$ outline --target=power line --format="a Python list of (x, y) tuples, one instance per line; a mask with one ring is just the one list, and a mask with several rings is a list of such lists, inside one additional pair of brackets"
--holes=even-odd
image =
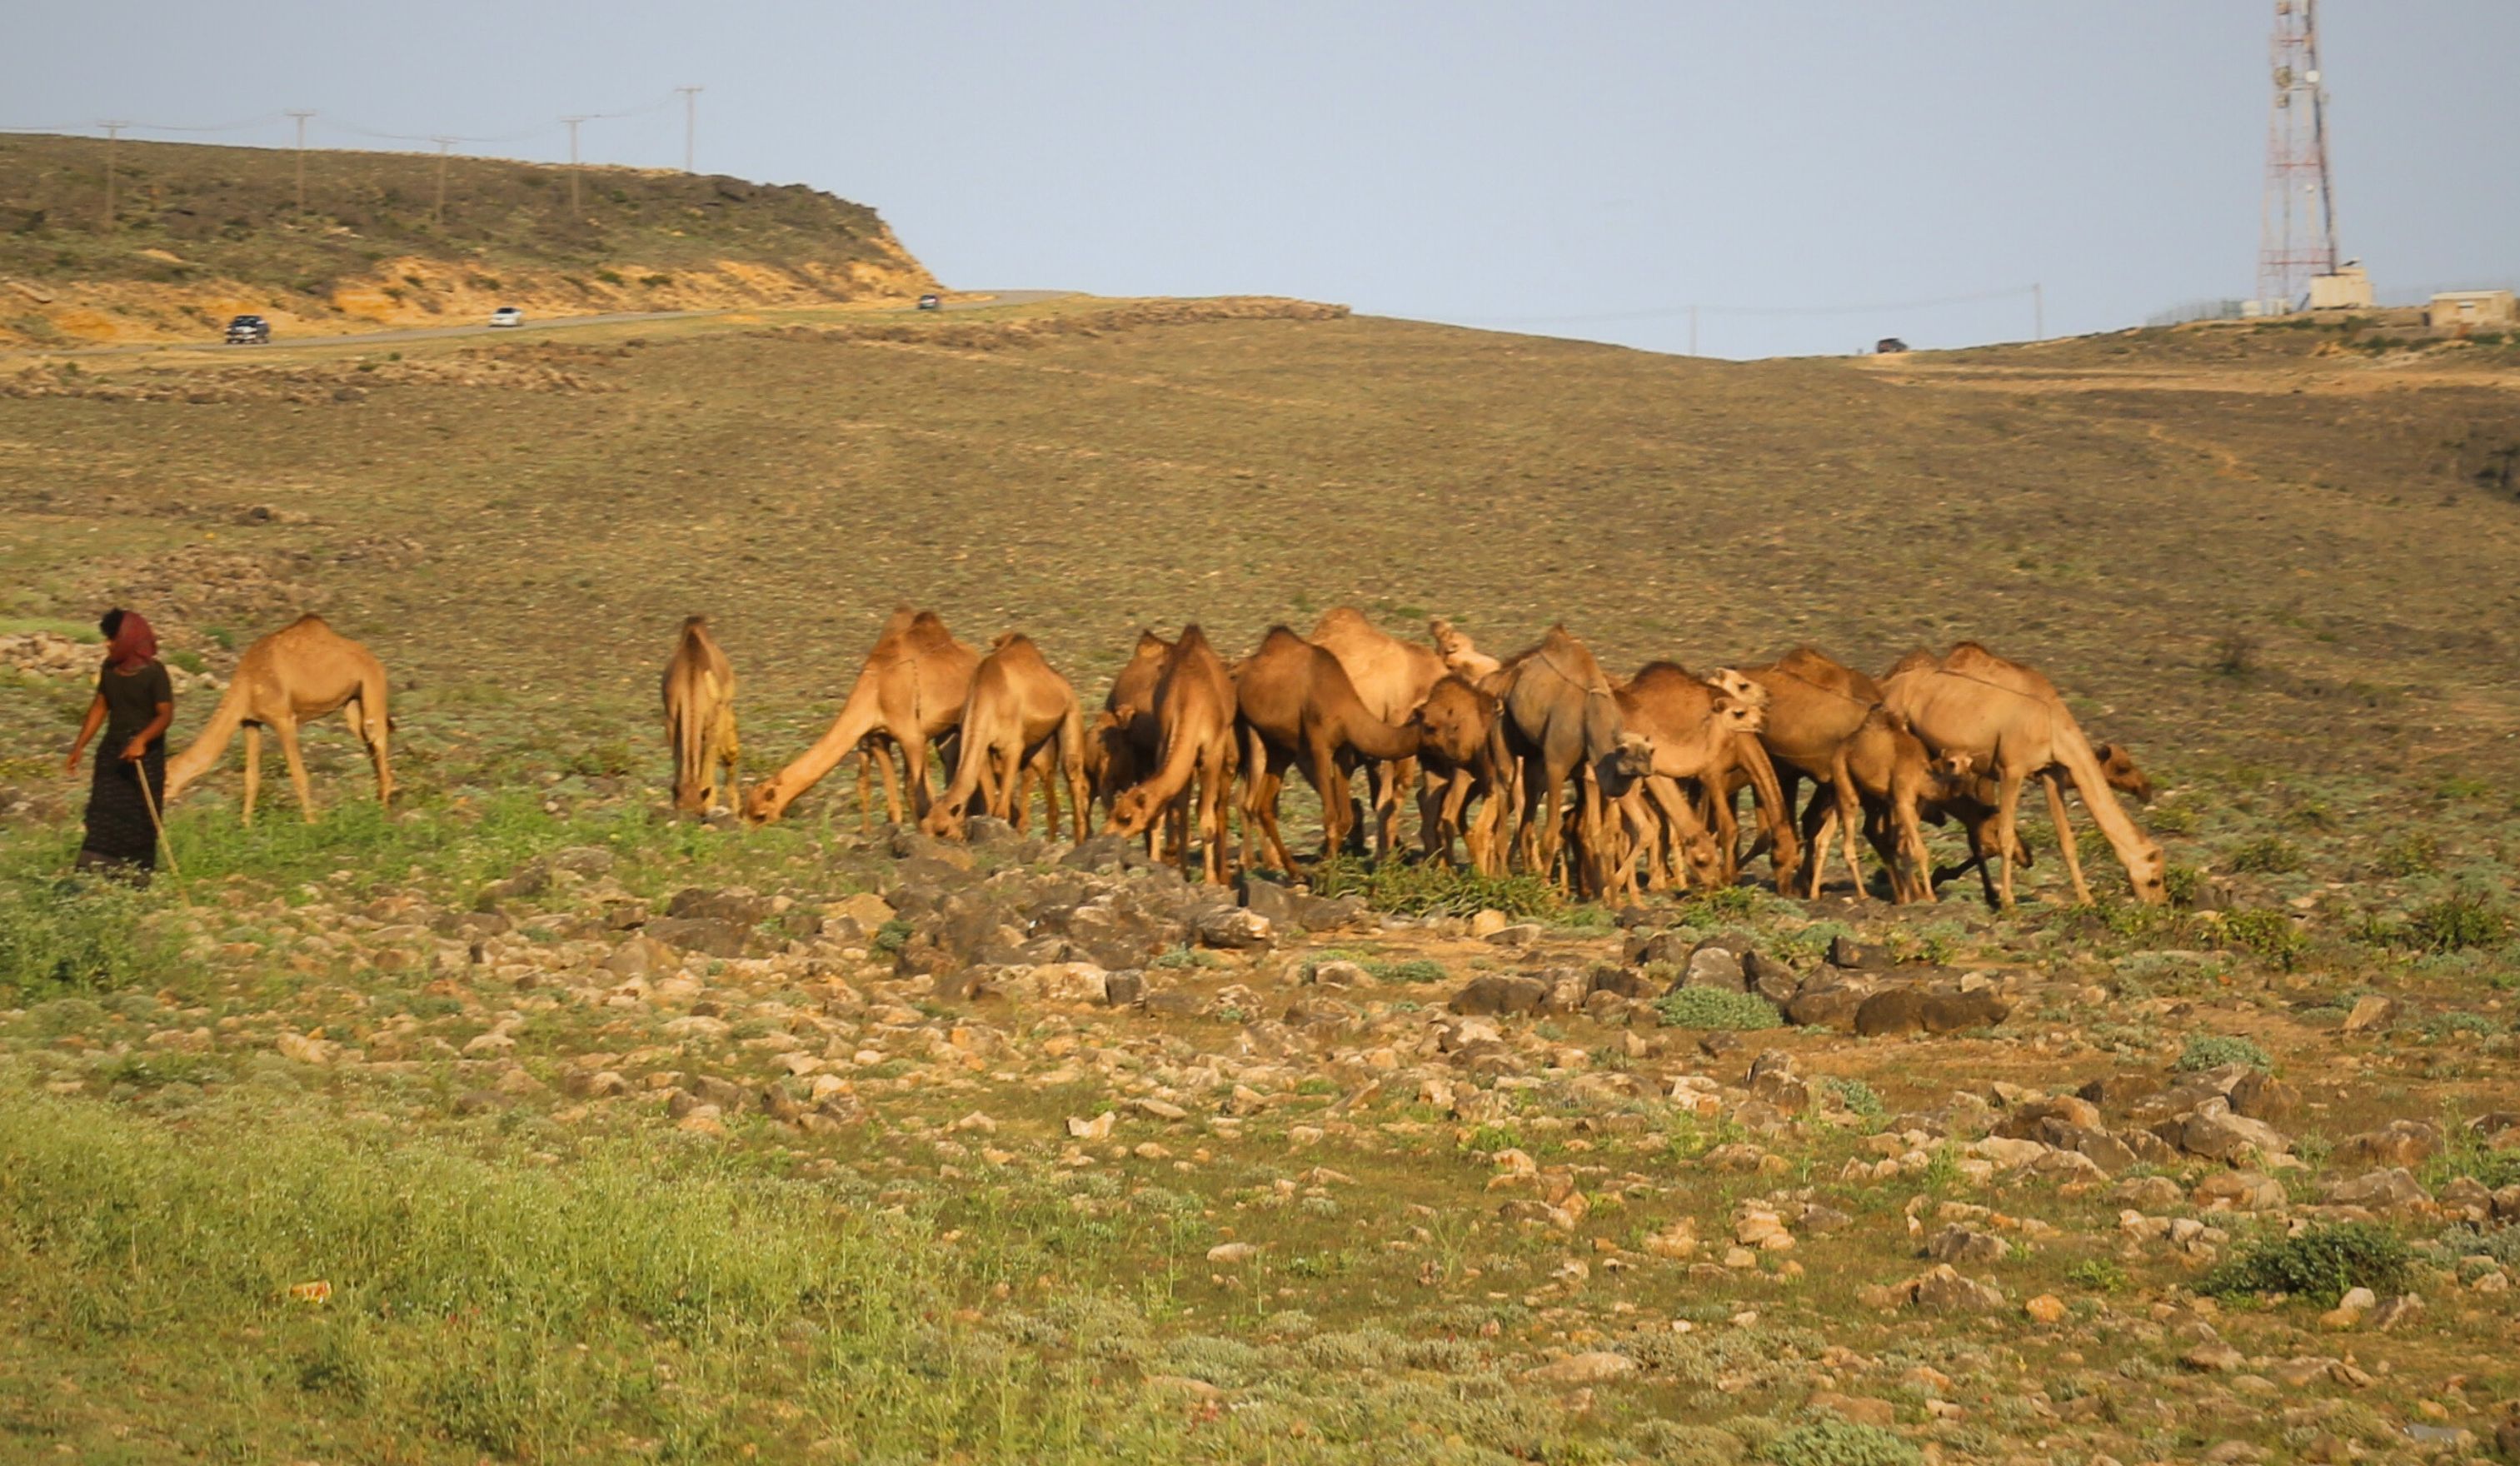
[(1912, 310), (2040, 295), (2041, 287), (2034, 284), (1957, 295), (1889, 302), (1813, 306), (1757, 306), (1688, 304), (1641, 308), (1630, 311), (1553, 316), (1462, 318), (1478, 325), (1602, 323), (1700, 315), (1750, 317), (1815, 317)]

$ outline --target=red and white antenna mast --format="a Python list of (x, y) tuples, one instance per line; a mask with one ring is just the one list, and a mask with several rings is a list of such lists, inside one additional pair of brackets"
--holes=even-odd
[(2263, 201), (2257, 294), (2262, 311), (2284, 312), (2300, 307), (2314, 276), (2333, 273), (2338, 263), (2334, 212), (2314, 0), (2277, 0), (2271, 47), (2272, 91)]

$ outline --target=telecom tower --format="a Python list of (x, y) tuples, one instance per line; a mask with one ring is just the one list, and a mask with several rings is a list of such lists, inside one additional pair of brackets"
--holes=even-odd
[(2314, 0), (2274, 0), (2275, 17), (2271, 45), (2273, 83), (2262, 212), (2262, 240), (2256, 291), (2261, 309), (2273, 314), (2299, 308), (2312, 277), (2334, 273), (2338, 257)]

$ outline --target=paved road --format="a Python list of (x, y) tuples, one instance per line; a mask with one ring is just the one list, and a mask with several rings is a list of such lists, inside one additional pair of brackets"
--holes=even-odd
[[(369, 344), (481, 334), (526, 334), (604, 325), (671, 320), (702, 320), (753, 311), (794, 308), (765, 305), (696, 311), (622, 312), (533, 320), (518, 328), (494, 329), (480, 323), (444, 327), (396, 329), (366, 333), (275, 336), (275, 343), (294, 346)], [(1012, 290), (957, 292), (971, 298), (946, 298), (942, 308), (950, 311), (1034, 303), (1076, 293), (1064, 290), (1015, 289)], [(22, 351), (8, 354), (87, 357), (187, 349), (195, 347), (225, 349), (222, 341), (210, 340), (200, 342), (173, 341), (124, 344), (59, 350)], [(863, 314), (913, 314), (914, 306)]]

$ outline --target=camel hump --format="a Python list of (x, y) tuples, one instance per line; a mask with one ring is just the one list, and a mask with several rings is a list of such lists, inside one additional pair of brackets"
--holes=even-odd
[(1157, 633), (1150, 629), (1142, 629), (1136, 648), (1136, 656), (1159, 656), (1170, 649), (1172, 644), (1165, 642)]
[(1212, 651), (1202, 628), (1196, 622), (1186, 625), (1173, 646), (1174, 651), (1186, 653), (1191, 650)]
[(1017, 647), (1030, 648), (1033, 644), (1026, 635), (1018, 631), (1008, 631), (1001, 634), (992, 641), (992, 650), (1005, 650)]
[(1910, 650), (1893, 664), (1886, 675), (1893, 678), (1913, 672), (1939, 669), (1942, 662), (1929, 651), (1921, 647)]
[(1371, 629), (1371, 624), (1361, 611), (1354, 607), (1342, 605), (1332, 607), (1324, 612), (1313, 628), (1312, 639), (1316, 640), (1334, 631)]
[(1846, 678), (1849, 669), (1809, 645), (1797, 645), (1776, 661), (1774, 668), (1813, 682), (1825, 682)]
[(707, 624), (707, 617), (702, 614), (688, 614), (682, 623), (682, 629), (686, 634), (698, 631), (705, 631)]
[(1310, 647), (1311, 644), (1298, 636), (1286, 626), (1280, 624), (1271, 627), (1265, 635), (1255, 655), (1269, 654), (1274, 650), (1282, 654), (1288, 644), (1299, 646)]

